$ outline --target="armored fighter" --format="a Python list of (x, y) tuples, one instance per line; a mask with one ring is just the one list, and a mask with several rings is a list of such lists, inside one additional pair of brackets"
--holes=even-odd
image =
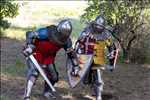
[[(92, 91), (93, 91), (92, 95), (96, 96), (96, 100), (102, 100), (101, 94), (103, 90), (103, 87), (104, 83), (101, 76), (101, 69), (103, 69), (105, 65), (105, 58), (108, 58), (109, 62), (108, 66), (106, 67), (112, 72), (115, 66), (114, 62), (116, 55), (116, 47), (113, 41), (111, 33), (113, 31), (112, 28), (113, 27), (106, 27), (106, 23), (104, 17), (100, 15), (98, 16), (97, 16), (95, 20), (89, 23), (87, 27), (82, 31), (76, 43), (75, 49), (78, 55), (80, 64), (81, 66), (83, 62), (84, 62), (82, 57), (84, 54), (84, 57), (88, 56), (87, 60), (90, 59), (87, 63), (89, 64), (83, 66), (83, 70), (85, 66), (86, 68), (86, 73), (85, 71), (82, 75), (83, 78), (80, 80), (84, 83), (88, 83), (92, 84)], [(105, 57), (105, 48), (107, 48), (109, 53), (107, 57)], [(82, 66), (80, 67), (82, 68)], [(82, 71), (82, 69), (80, 70)]]
[(37, 69), (37, 66), (41, 66), (40, 67), (43, 71), (45, 75), (42, 74), (44, 76), (44, 80), (46, 76), (48, 79), (46, 82), (45, 80), (44, 92), (44, 96), (49, 97), (54, 97), (52, 93), (52, 90), (47, 83), (49, 83), (48, 80), (54, 87), (54, 85), (58, 80), (58, 73), (55, 66), (54, 62), (56, 62), (58, 61), (55, 61), (55, 57), (58, 51), (62, 48), (65, 50), (68, 56), (71, 60), (73, 64), (74, 67), (72, 69), (72, 75), (76, 75), (79, 69), (76, 54), (73, 49), (72, 46), (72, 42), (70, 36), (70, 35), (72, 31), (72, 25), (70, 21), (65, 19), (65, 20), (60, 21), (58, 25), (52, 25), (32, 31), (26, 32), (26, 46), (23, 51), (23, 53), (27, 58), (31, 58), (32, 59), (27, 59), (28, 72), (27, 79), (24, 96), (24, 100), (30, 100), (31, 92), (33, 86), (39, 75), (39, 71), (41, 75), (41, 72), (41, 71)]

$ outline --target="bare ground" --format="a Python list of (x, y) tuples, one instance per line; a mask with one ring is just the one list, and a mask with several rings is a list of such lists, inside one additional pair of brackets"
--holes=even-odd
[[(118, 64), (116, 70), (113, 72), (106, 71), (108, 70), (103, 71), (103, 77), (105, 85), (104, 86), (103, 100), (150, 100), (150, 65), (146, 65), (128, 64), (130, 65), (122, 64)], [(21, 53), (22, 47), (25, 41), (21, 41), (13, 39), (5, 38), (1, 38), (1, 50), (0, 48), (1, 54), (1, 99), (4, 100), (22, 100), (26, 78), (25, 75), (26, 71), (26, 67), (24, 63), (25, 59)], [(89, 95), (89, 86), (85, 86), (81, 85), (73, 89), (69, 88), (69, 86), (67, 82), (67, 78), (65, 70), (65, 60), (64, 51), (61, 50), (57, 56), (56, 61), (58, 61), (56, 65), (59, 72), (60, 81), (55, 85), (57, 92), (57, 96), (56, 100), (91, 100), (94, 98)], [(42, 78), (39, 78), (39, 79), (33, 89), (32, 96), (32, 100), (48, 100), (42, 96), (43, 82)]]

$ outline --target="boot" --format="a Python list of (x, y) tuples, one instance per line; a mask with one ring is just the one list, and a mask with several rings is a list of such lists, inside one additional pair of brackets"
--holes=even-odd
[(102, 100), (102, 97), (101, 96), (97, 96), (96, 99), (97, 100)]
[(31, 91), (36, 79), (35, 77), (31, 77), (29, 78), (31, 79), (27, 80), (27, 84), (25, 88), (24, 99), (25, 100), (30, 100), (30, 97)]
[(45, 93), (44, 91), (43, 96), (49, 99), (52, 98), (52, 99), (56, 99), (56, 97), (53, 92), (49, 91), (46, 92)]
[[(49, 98), (55, 99), (56, 97), (51, 89), (47, 83), (45, 82), (44, 90), (43, 95), (44, 97)], [(54, 82), (51, 81), (52, 85), (54, 85)]]
[(93, 95), (91, 96), (96, 96), (96, 91), (94, 87), (92, 87), (92, 89), (90, 90), (92, 90), (91, 94)]
[(30, 97), (24, 97), (24, 99), (22, 100), (30, 100)]

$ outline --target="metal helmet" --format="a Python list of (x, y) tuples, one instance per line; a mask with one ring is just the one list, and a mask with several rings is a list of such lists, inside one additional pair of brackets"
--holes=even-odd
[[(52, 40), (58, 44), (62, 45), (65, 44), (71, 34), (72, 30), (72, 25), (70, 21), (65, 19), (65, 20), (60, 21), (58, 25), (57, 24), (56, 28), (52, 28), (54, 29), (50, 32), (48, 32), (52, 34), (50, 34), (51, 40)], [(55, 30), (57, 31), (54, 31)]]
[(94, 21), (93, 20), (93, 24), (92, 27), (93, 25), (93, 30), (99, 33), (103, 31), (105, 26), (105, 20), (103, 16), (99, 15), (99, 17), (98, 15)]
[(95, 22), (97, 24), (103, 26), (105, 25), (105, 18), (102, 16), (100, 15), (96, 17)]
[(57, 26), (57, 31), (59, 32), (61, 37), (66, 37), (70, 36), (70, 35), (72, 31), (72, 25), (70, 21), (68, 20), (62, 20)]

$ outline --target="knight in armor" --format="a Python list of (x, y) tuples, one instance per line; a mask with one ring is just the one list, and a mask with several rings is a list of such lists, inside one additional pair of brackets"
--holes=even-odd
[(97, 16), (95, 20), (89, 23), (87, 27), (82, 31), (76, 43), (75, 49), (77, 53), (78, 54), (93, 55), (93, 60), (91, 65), (85, 76), (84, 75), (83, 83), (88, 83), (92, 84), (92, 91), (93, 91), (92, 95), (96, 96), (96, 100), (102, 100), (101, 94), (103, 90), (103, 87), (104, 83), (101, 76), (101, 70), (99, 69), (103, 69), (105, 64), (105, 48), (108, 48), (109, 56), (107, 57), (109, 60), (109, 66), (107, 67), (111, 72), (114, 68), (113, 66), (115, 55), (115, 53), (116, 47), (113, 41), (111, 33), (112, 31), (112, 27), (106, 27), (106, 23), (104, 17), (100, 15), (101, 16)]
[[(72, 74), (75, 75), (77, 75), (78, 69), (79, 71), (78, 63), (77, 59), (76, 54), (72, 47), (72, 42), (70, 36), (70, 35), (72, 31), (72, 25), (70, 21), (65, 19), (65, 20), (60, 21), (58, 25), (52, 25), (32, 31), (26, 32), (26, 46), (24, 50), (23, 49), (23, 54), (27, 57), (32, 54), (35, 58), (39, 64), (40, 66), (44, 71), (46, 75), (50, 81), (53, 86), (54, 86), (57, 81), (58, 83), (58, 73), (55, 66), (54, 61), (55, 63), (55, 57), (58, 51), (62, 48), (65, 50), (68, 56), (72, 61), (74, 66), (72, 70)], [(24, 96), (24, 100), (30, 100), (31, 92), (33, 86), (39, 75), (39, 73), (32, 61), (29, 59), (27, 59), (26, 64), (27, 62), (28, 70), (27, 79)], [(52, 97), (53, 96), (52, 91), (46, 82), (45, 81), (44, 89), (44, 93), (43, 91), (44, 96), (48, 97)]]

